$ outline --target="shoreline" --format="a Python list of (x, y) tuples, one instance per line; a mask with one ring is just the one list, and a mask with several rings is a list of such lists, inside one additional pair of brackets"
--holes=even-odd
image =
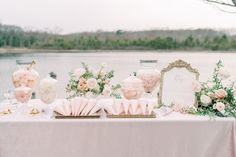
[(143, 53), (141, 52), (166, 53), (177, 53), (181, 52), (192, 53), (236, 53), (236, 50), (221, 50), (215, 51), (211, 50), (199, 49), (184, 49), (166, 50), (161, 50), (143, 49), (138, 50), (134, 49), (130, 49), (124, 50), (125, 49), (115, 50), (110, 49), (112, 50), (103, 49), (105, 50), (100, 49), (88, 50), (82, 50), (76, 49), (66, 50), (48, 49), (38, 49), (20, 48), (0, 48), (0, 54), (16, 54), (35, 53), (95, 53), (104, 52), (108, 53), (119, 52), (125, 52), (127, 53), (132, 52), (136, 52)]

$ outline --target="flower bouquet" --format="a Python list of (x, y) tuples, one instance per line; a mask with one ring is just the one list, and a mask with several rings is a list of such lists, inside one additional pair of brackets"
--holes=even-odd
[(199, 83), (194, 84), (198, 106), (196, 110), (196, 114), (213, 116), (226, 117), (236, 117), (236, 101), (235, 97), (236, 91), (236, 86), (235, 81), (230, 75), (224, 68), (221, 61), (219, 61), (216, 65), (213, 75), (212, 80), (209, 80), (205, 82)]
[(69, 93), (69, 98), (72, 98), (78, 96), (88, 96), (86, 97), (97, 96), (102, 95), (107, 97), (112, 96), (118, 98), (120, 98), (119, 89), (121, 87), (119, 84), (115, 85), (116, 86), (111, 85), (111, 80), (114, 76), (114, 71), (112, 70), (108, 72), (105, 71), (106, 64), (101, 64), (101, 65), (98, 71), (96, 71), (91, 68), (86, 64), (82, 62), (82, 67), (77, 69), (72, 72), (69, 73), (70, 78), (66, 88), (66, 92)]

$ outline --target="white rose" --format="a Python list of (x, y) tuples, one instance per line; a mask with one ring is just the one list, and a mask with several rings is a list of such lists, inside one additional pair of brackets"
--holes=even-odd
[(210, 97), (206, 95), (201, 95), (200, 100), (204, 105), (204, 106), (208, 106), (212, 101)]
[(225, 104), (221, 102), (217, 102), (217, 103), (213, 105), (213, 109), (215, 109), (219, 111), (220, 112), (224, 112), (225, 108)]
[(222, 68), (219, 70), (219, 74), (220, 78), (225, 79), (229, 78), (230, 77), (230, 73), (224, 68)]
[(74, 75), (79, 79), (84, 73), (85, 75), (86, 70), (83, 68), (79, 68), (75, 70), (74, 71)]
[(86, 81), (87, 86), (90, 90), (96, 88), (98, 86), (97, 81), (95, 78), (91, 78)]

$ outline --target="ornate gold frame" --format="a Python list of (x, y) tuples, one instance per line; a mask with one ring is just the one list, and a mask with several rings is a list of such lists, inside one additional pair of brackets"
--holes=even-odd
[[(180, 59), (178, 60), (174, 61), (176, 62), (169, 63), (169, 64), (166, 68), (162, 69), (161, 73), (161, 77), (160, 88), (158, 99), (158, 104), (160, 108), (163, 104), (162, 102), (163, 86), (163, 81), (165, 73), (170, 71), (174, 68), (184, 68), (188, 70), (190, 72), (195, 74), (196, 76), (196, 80), (200, 79), (199, 78), (199, 74), (200, 75), (197, 69), (192, 68), (190, 64)], [(195, 97), (195, 101), (194, 106), (197, 106), (197, 102)]]

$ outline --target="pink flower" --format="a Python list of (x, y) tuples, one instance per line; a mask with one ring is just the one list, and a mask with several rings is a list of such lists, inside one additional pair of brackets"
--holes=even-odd
[(223, 89), (219, 89), (217, 90), (216, 90), (214, 94), (215, 98), (222, 99), (226, 97), (227, 96), (227, 92)]
[(179, 103), (175, 103), (172, 108), (173, 110), (173, 111), (177, 112), (181, 112), (183, 109), (184, 107), (185, 106)]
[(225, 79), (229, 78), (230, 77), (230, 73), (224, 68), (222, 68), (219, 70), (219, 74), (220, 78)]
[(97, 81), (95, 78), (92, 78), (88, 79), (86, 83), (87, 83), (87, 86), (90, 90), (96, 88), (98, 86)]
[(223, 112), (225, 109), (225, 104), (221, 102), (217, 102), (217, 103), (213, 105), (213, 109), (215, 109), (219, 111), (219, 112)]
[(201, 90), (201, 85), (198, 81), (194, 81), (192, 84), (193, 91), (196, 92), (200, 92)]

